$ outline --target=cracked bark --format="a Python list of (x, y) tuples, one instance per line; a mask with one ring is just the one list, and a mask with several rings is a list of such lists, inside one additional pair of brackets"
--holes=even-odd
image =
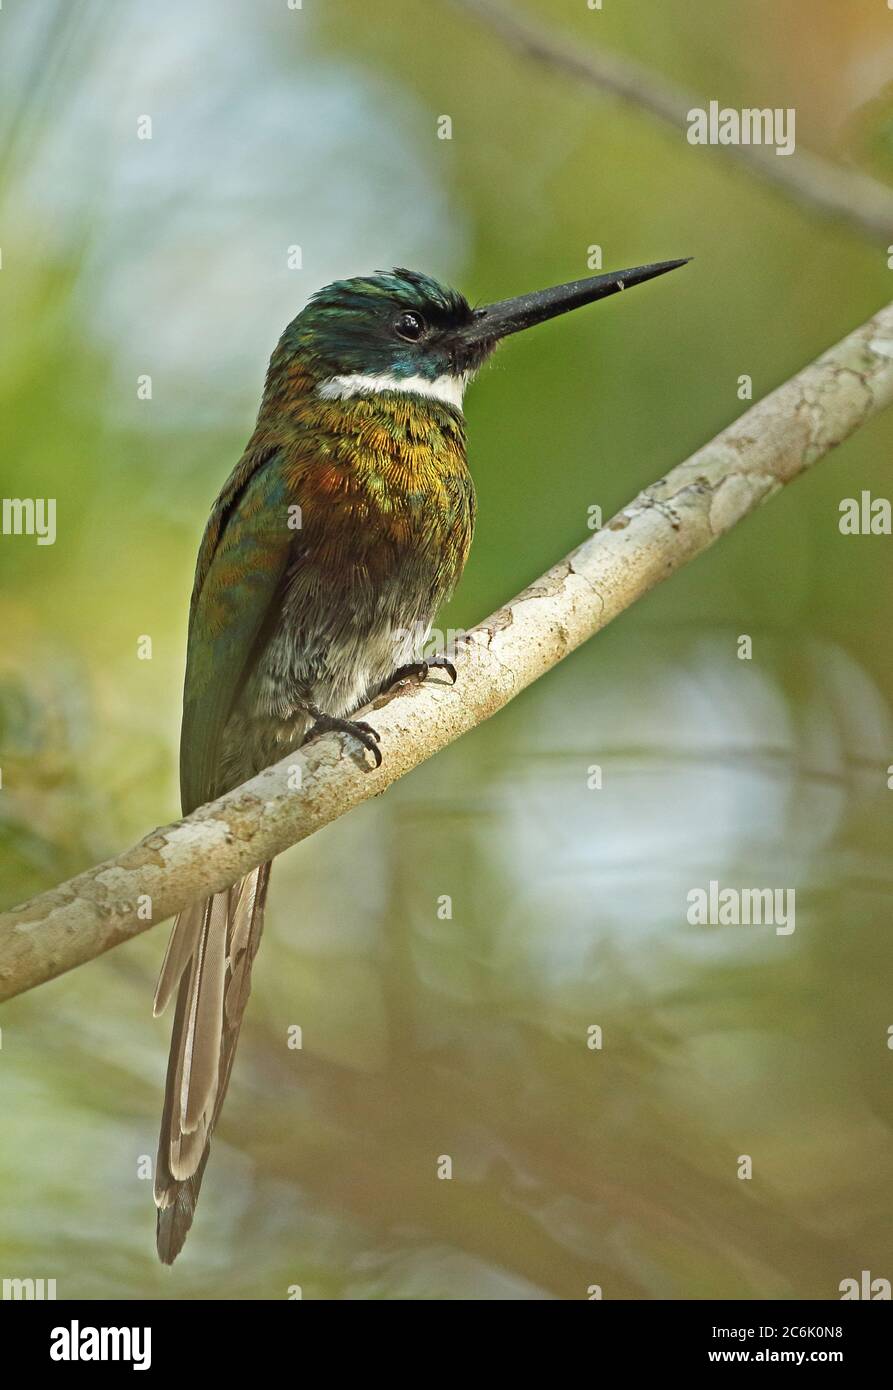
[[(352, 752), (354, 745), (341, 734), (325, 735), (189, 817), (155, 830), (126, 852), (0, 916), (0, 999), (8, 998), (83, 963), (169, 917), (194, 898), (222, 888), (372, 796), (490, 716), (634, 602), (711, 544), (893, 401), (893, 308), (892, 304), (743, 415), (683, 463), (641, 493), (613, 519), (501, 609), (465, 635), (454, 656), (459, 678), (454, 688), (434, 673), (424, 685), (405, 687), (373, 705), (384, 761), (377, 771)], [(289, 786), (300, 768), (301, 790)]]

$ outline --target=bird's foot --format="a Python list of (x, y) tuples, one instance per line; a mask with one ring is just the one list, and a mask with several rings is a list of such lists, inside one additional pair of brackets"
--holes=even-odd
[(450, 678), (452, 684), (456, 684), (457, 674), (454, 664), (446, 657), (439, 655), (435, 655), (426, 660), (421, 660), (401, 666), (394, 672), (389, 681), (387, 688), (391, 689), (403, 680), (413, 678), (421, 682), (425, 680), (432, 669), (440, 669), (446, 671)]
[(372, 754), (376, 768), (381, 766), (382, 755), (378, 745), (381, 736), (367, 721), (357, 721), (341, 718), (326, 714), (313, 705), (308, 709), (315, 721), (305, 738), (304, 742), (328, 732), (344, 732), (356, 738), (366, 750)]

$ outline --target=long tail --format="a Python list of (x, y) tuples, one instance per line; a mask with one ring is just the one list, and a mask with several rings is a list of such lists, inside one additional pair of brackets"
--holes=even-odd
[(270, 865), (266, 862), (228, 890), (186, 908), (175, 920), (156, 991), (154, 1013), (160, 1014), (179, 984), (168, 1066), (154, 1187), (157, 1216), (157, 1247), (160, 1260), (170, 1265), (179, 1254), (191, 1225), (210, 1148), (210, 1141), (225, 1097), (242, 1020), (250, 991), (250, 970), (261, 936)]

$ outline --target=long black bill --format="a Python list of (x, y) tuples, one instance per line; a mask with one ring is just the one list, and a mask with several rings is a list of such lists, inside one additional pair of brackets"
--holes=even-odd
[(587, 278), (477, 308), (474, 319), (460, 332), (463, 345), (491, 342), (666, 273), (687, 263), (691, 257), (641, 266)]

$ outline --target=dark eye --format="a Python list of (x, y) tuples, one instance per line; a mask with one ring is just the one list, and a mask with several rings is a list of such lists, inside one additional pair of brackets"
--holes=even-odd
[(401, 314), (397, 319), (394, 325), (395, 330), (402, 338), (412, 341), (416, 341), (422, 336), (426, 327), (424, 319), (417, 313), (410, 310)]

